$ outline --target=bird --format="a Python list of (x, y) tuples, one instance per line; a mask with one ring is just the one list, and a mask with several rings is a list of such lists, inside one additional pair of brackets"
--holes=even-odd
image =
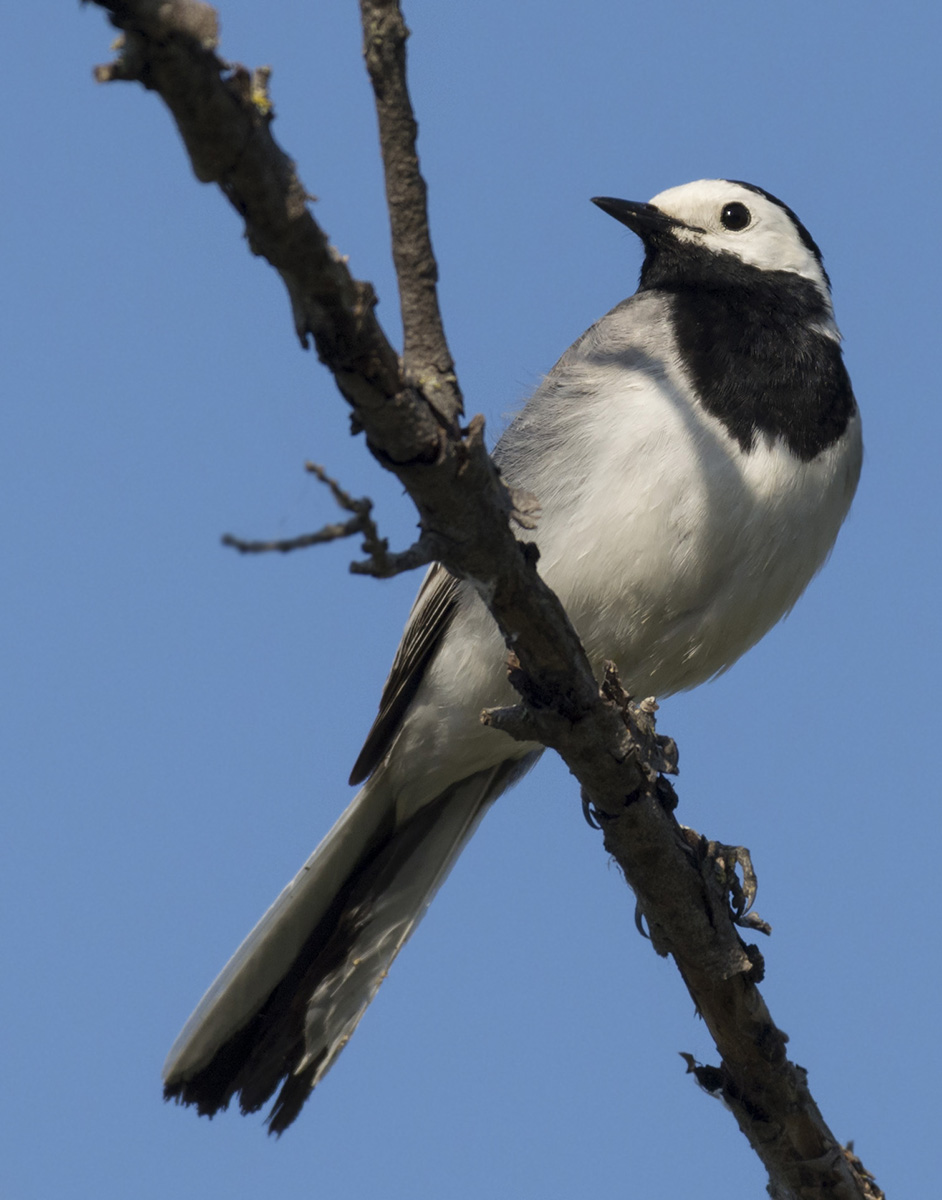
[[(700, 685), (726, 670), (790, 610), (829, 555), (856, 490), (862, 462), (861, 420), (843, 356), (821, 251), (796, 214), (773, 194), (741, 181), (712, 179), (672, 187), (645, 203), (598, 196), (593, 203), (640, 238), (644, 252), (638, 289), (587, 330), (561, 357), (498, 441), (494, 457), (507, 483), (537, 498), (539, 570), (564, 605), (596, 671), (612, 659), (629, 694), (661, 698)], [(164, 1068), (164, 1095), (212, 1117), (237, 1096), (242, 1113), (256, 1112), (276, 1097), (267, 1118), (270, 1133), (282, 1134), (345, 1046), (392, 964), (487, 810), (540, 757), (541, 745), (519, 742), (480, 721), (481, 710), (512, 702), (503, 640), (475, 588), (436, 564), (425, 575), (383, 690), (378, 713), (349, 779), (363, 786), (314, 852), (224, 967), (173, 1045)]]

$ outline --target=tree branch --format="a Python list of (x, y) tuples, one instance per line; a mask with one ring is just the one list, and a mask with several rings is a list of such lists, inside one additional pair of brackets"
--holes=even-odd
[(403, 362), (407, 379), (421, 382), (430, 402), (449, 425), (462, 413), (462, 402), (437, 300), (438, 269), (432, 248), (427, 211), (427, 187), (420, 171), (416, 149), (417, 126), (407, 88), (405, 42), (409, 35), (397, 0), (360, 0), (365, 59), (373, 88), (378, 118), (394, 259), (399, 286), (404, 338)]
[(616, 857), (633, 889), (657, 953), (672, 955), (723, 1056), (721, 1068), (695, 1068), (727, 1102), (771, 1175), (770, 1194), (778, 1200), (878, 1200), (882, 1195), (854, 1155), (835, 1140), (808, 1092), (804, 1071), (785, 1058), (785, 1035), (776, 1028), (757, 989), (763, 962), (756, 947), (744, 944), (730, 908), (731, 853), (678, 824), (672, 813), (676, 798), (661, 773), (673, 767), (672, 744), (654, 732), (653, 705), (631, 705), (610, 672), (601, 690), (563, 609), (536, 572), (536, 548), (517, 541), (508, 524), (516, 505), (485, 452), (481, 418), (460, 430), (461, 401), (437, 306), (435, 264), (426, 220), (425, 189), (415, 153), (415, 124), (405, 84), (405, 27), (395, 0), (361, 0), (366, 57), (376, 95), (405, 335), (402, 365), (375, 319), (373, 288), (354, 278), (307, 208), (309, 198), (291, 162), (271, 136), (272, 111), (265, 74), (227, 65), (215, 54), (217, 31), (214, 11), (194, 0), (96, 0), (126, 36), (119, 61), (96, 71), (98, 80), (135, 79), (162, 96), (178, 125), (198, 180), (216, 183), (245, 220), (249, 246), (276, 267), (285, 282), (302, 345), (312, 337), (378, 460), (401, 479), (420, 512), (421, 537), (408, 554), (442, 561), (454, 574), (473, 580), (514, 652), (511, 677), (523, 704), (484, 715), (485, 722), (558, 750), (582, 786), (584, 800), (604, 830), (606, 848)]
[(98, 80), (136, 80), (159, 93), (175, 118), (198, 180), (216, 183), (244, 219), (249, 246), (279, 271), (291, 299), (296, 328), (304, 344), (311, 334), (321, 360), (330, 369), (376, 459), (399, 478), (419, 509), (422, 552), (475, 584), (488, 603), (505, 639), (514, 645), (537, 695), (561, 695), (572, 715), (585, 713), (598, 703), (598, 690), (588, 661), (560, 603), (537, 575), (534, 556), (514, 538), (507, 522), (515, 503), (485, 451), (482, 418), (473, 418), (467, 430), (443, 423), (437, 408), (441, 391), (436, 380), (407, 383), (397, 358), (375, 318), (373, 287), (352, 277), (343, 256), (331, 245), (307, 207), (308, 195), (291, 162), (270, 134), (272, 111), (267, 95), (260, 104), (252, 75), (244, 67), (227, 65), (215, 54), (215, 20), (197, 0), (96, 0), (126, 36), (119, 61), (95, 71)]
[(308, 461), (304, 469), (328, 486), (339, 507), (353, 514), (347, 521), (327, 524), (317, 531), (289, 538), (263, 541), (242, 539), (230, 534), (222, 535), (222, 544), (233, 548), (244, 554), (249, 553), (289, 552), (357, 535), (363, 535), (362, 549), (369, 555), (366, 560), (349, 564), (351, 573), (386, 578), (427, 565), (432, 561), (418, 543), (403, 552), (390, 553), (387, 539), (381, 538), (372, 514), (373, 502), (368, 498), (356, 499), (347, 492), (317, 464)]

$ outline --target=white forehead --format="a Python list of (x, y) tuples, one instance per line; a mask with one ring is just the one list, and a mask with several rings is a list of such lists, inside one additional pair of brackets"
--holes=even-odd
[[(725, 251), (760, 269), (793, 272), (814, 282), (826, 297), (830, 295), (823, 269), (814, 253), (804, 242), (790, 215), (783, 207), (760, 194), (738, 184), (723, 180), (702, 180), (665, 190), (650, 201), (664, 213), (681, 221), (686, 228), (677, 228), (676, 235), (679, 239), (701, 245), (714, 252)], [(745, 205), (751, 216), (749, 225), (738, 231), (727, 230), (722, 224), (721, 215), (725, 206), (733, 201)]]

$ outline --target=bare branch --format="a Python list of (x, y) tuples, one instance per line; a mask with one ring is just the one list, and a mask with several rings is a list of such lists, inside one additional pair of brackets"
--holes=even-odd
[(274, 552), (287, 553), (355, 535), (361, 531), (361, 523), (359, 519), (352, 519), (348, 522), (329, 524), (314, 532), (290, 538), (267, 541), (251, 541), (242, 539), (230, 534), (221, 535), (221, 543), (244, 554)]
[(108, 0), (102, 4), (125, 35), (118, 62), (95, 70), (97, 80), (136, 80), (160, 94), (175, 119), (198, 180), (216, 183), (245, 221), (247, 239), (253, 252), (266, 258), (282, 277), (291, 301), (295, 327), (303, 345), (312, 336), (321, 361), (331, 369), (342, 393), (393, 462), (432, 462), (439, 458), (439, 420), (421, 397), (406, 390), (397, 355), (376, 320), (373, 286), (353, 278), (343, 257), (330, 243), (308, 209), (309, 196), (290, 161), (270, 133), (273, 112), (265, 75), (228, 64), (217, 56), (215, 14), (209, 7), (191, 0)]
[(377, 526), (372, 518), (372, 501), (367, 498), (355, 499), (347, 492), (317, 464), (308, 461), (304, 468), (329, 487), (339, 507), (354, 514), (354, 519), (344, 524), (353, 532), (362, 533), (364, 540), (361, 548), (369, 556), (365, 561), (350, 563), (350, 573), (380, 578), (387, 578), (427, 565), (435, 559), (431, 549), (422, 539), (404, 552), (390, 553), (387, 539), (380, 537)]
[(396, 0), (360, 0), (364, 42), (364, 54), (374, 93), (379, 124), (394, 261), (398, 280), (404, 335), (403, 358), (406, 378), (419, 383), (446, 424), (452, 425), (462, 413), (462, 400), (437, 301), (438, 268), (432, 248), (427, 213), (427, 187), (420, 171), (416, 147), (417, 126), (407, 88), (405, 43), (409, 33)]
[(304, 465), (306, 471), (328, 486), (339, 508), (354, 514), (349, 521), (338, 523), (328, 524), (315, 532), (290, 538), (267, 541), (248, 541), (227, 533), (221, 537), (222, 544), (236, 549), (242, 553), (288, 552), (356, 535), (362, 533), (371, 545), (381, 544), (386, 549), (385, 541), (380, 542), (376, 526), (371, 517), (372, 501), (367, 498), (356, 500), (347, 492), (317, 464), (309, 462)]
[(404, 552), (390, 553), (387, 539), (381, 538), (372, 515), (373, 502), (368, 498), (355, 499), (318, 464), (307, 462), (304, 469), (328, 486), (339, 507), (353, 514), (349, 521), (327, 524), (317, 531), (289, 538), (264, 541), (245, 540), (230, 534), (222, 535), (222, 544), (244, 553), (290, 552), (356, 535), (363, 535), (362, 548), (369, 556), (366, 560), (349, 564), (351, 573), (379, 578), (389, 578), (428, 564), (434, 560), (431, 550), (420, 540)]
[(513, 536), (508, 521), (516, 506), (485, 451), (482, 418), (474, 418), (465, 432), (442, 424), (439, 413), (419, 385), (407, 386), (394, 353), (375, 318), (373, 287), (351, 277), (344, 258), (333, 248), (307, 208), (308, 196), (291, 162), (271, 136), (271, 99), (257, 105), (249, 70), (230, 67), (215, 54), (215, 26), (207, 33), (206, 7), (189, 0), (96, 0), (126, 34), (119, 63), (95, 72), (99, 79), (136, 79), (161, 95), (176, 120), (198, 179), (216, 182), (245, 220), (249, 245), (279, 270), (289, 293), (299, 335), (313, 334), (321, 360), (330, 368), (376, 458), (399, 477), (420, 510), (422, 561), (437, 560), (477, 586), (540, 696), (553, 697), (574, 717), (598, 706), (598, 690), (588, 661), (559, 601), (539, 578), (533, 554)]
[(359, 516), (368, 516), (372, 510), (372, 501), (367, 498), (355, 499), (333, 478), (327, 474), (324, 467), (308, 460), (305, 464), (305, 471), (317, 478), (319, 482), (328, 487), (338, 507)]

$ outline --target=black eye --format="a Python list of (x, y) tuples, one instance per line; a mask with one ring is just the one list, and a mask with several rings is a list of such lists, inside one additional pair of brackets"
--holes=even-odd
[(729, 231), (738, 231), (747, 227), (751, 221), (751, 214), (748, 208), (740, 202), (730, 202), (723, 207), (720, 217), (722, 225)]
[(721, 213), (721, 222), (726, 229), (732, 231), (738, 231), (747, 227), (751, 220), (751, 213), (745, 205), (739, 202), (732, 202), (724, 206)]

